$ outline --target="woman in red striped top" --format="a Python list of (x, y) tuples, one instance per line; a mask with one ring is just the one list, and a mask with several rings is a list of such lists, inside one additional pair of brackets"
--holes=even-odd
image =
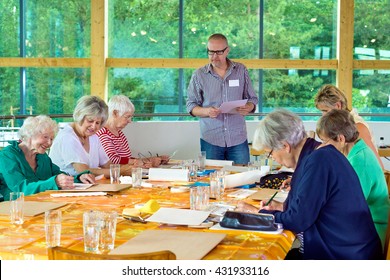
[(155, 167), (159, 166), (164, 159), (157, 157), (144, 158), (142, 159), (132, 157), (131, 151), (129, 147), (127, 139), (122, 130), (130, 123), (135, 110), (134, 106), (128, 97), (123, 95), (115, 95), (108, 101), (109, 116), (105, 126), (100, 129), (97, 134), (106, 153), (112, 163), (127, 164), (134, 166), (138, 166), (146, 168)]

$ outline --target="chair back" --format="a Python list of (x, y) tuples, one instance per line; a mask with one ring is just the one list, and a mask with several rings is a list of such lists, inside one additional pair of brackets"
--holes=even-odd
[(386, 235), (384, 249), (384, 255), (386, 259), (386, 260), (390, 260), (390, 210), (389, 212), (388, 221), (388, 225)]
[(389, 170), (385, 170), (384, 173), (388, 189), (389, 196), (390, 198), (390, 172)]
[(48, 256), (49, 260), (176, 260), (176, 255), (172, 252), (167, 250), (147, 253), (135, 254), (115, 255), (99, 254), (87, 253), (74, 250), (58, 246), (59, 247), (48, 248)]

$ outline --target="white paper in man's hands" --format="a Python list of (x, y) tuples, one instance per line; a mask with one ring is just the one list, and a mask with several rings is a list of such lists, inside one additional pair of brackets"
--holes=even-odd
[(247, 99), (242, 99), (244, 100), (237, 100), (225, 102), (223, 102), (219, 108), (219, 109), (221, 112), (222, 113), (228, 113), (237, 114), (236, 108), (244, 106), (247, 102)]

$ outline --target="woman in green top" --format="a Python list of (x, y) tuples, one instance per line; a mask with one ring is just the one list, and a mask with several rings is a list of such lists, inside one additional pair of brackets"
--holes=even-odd
[(56, 122), (46, 116), (41, 115), (34, 117), (28, 117), (19, 131), (20, 141), (13, 141), (0, 152), (0, 192), (3, 196), (5, 200), (9, 200), (9, 196), (10, 192), (20, 191), (27, 195), (33, 194), (47, 190), (70, 189), (74, 188), (74, 182), (92, 183), (96, 182), (94, 176), (88, 172), (72, 177), (60, 171), (59, 167), (54, 164), (46, 153), (47, 149), (51, 147), (54, 137), (58, 130)]
[(359, 138), (359, 134), (352, 116), (348, 111), (333, 109), (320, 118), (317, 124), (317, 134), (323, 141), (323, 145), (332, 144), (341, 152), (346, 156), (359, 177), (363, 192), (371, 212), (376, 229), (381, 239), (383, 246), (384, 244), (388, 222), (389, 204), (389, 200), (387, 186), (382, 168), (380, 166), (374, 153), (363, 140)]

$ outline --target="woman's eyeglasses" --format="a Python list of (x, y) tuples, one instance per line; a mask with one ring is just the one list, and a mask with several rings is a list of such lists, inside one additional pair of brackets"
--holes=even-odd
[(272, 148), (267, 157), (268, 160), (272, 155), (274, 149)]

